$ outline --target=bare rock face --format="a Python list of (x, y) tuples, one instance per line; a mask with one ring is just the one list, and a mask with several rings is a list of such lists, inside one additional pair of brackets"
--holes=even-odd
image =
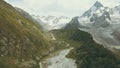
[(79, 28), (80, 24), (78, 20), (78, 17), (74, 17), (66, 26), (65, 29), (75, 29)]
[[(97, 14), (93, 14), (93, 16), (90, 18), (90, 22), (93, 22), (93, 26), (95, 26), (95, 27), (108, 27), (110, 25), (110, 22), (109, 22), (111, 20), (109, 12), (107, 12), (106, 10), (103, 11), (103, 14), (100, 16), (97, 15)], [(108, 20), (109, 20), (109, 21)]]

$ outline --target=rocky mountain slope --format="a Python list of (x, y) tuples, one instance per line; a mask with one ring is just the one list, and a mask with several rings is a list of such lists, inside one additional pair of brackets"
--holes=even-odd
[(75, 29), (80, 27), (81, 26), (77, 24), (79, 24), (78, 17), (74, 17), (64, 28), (65, 29), (71, 29), (69, 28), (74, 29)]
[(110, 14), (109, 10), (110, 12), (110, 8), (106, 7), (104, 7), (101, 3), (97, 1), (94, 5), (81, 16), (78, 18), (78, 21), (83, 25), (87, 26), (88, 24), (89, 28), (91, 24), (91, 27), (105, 27), (109, 26), (111, 19)]

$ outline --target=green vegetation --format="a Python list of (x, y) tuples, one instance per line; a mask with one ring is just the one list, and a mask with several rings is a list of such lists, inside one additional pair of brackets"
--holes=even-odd
[[(51, 40), (51, 34), (43, 31), (41, 26), (34, 20), (30, 16), (30, 15), (23, 12), (24, 13), (22, 13), (17, 10), (12, 6), (2, 0), (0, 0), (0, 68), (5, 66), (5, 68), (28, 68), (24, 66), (25, 64), (30, 66), (29, 68), (31, 67), (35, 68), (42, 59), (46, 57), (51, 53), (57, 50), (63, 49), (66, 44), (66, 43), (63, 42), (58, 40), (56, 41)], [(36, 65), (32, 65), (35, 63), (28, 63), (26, 64), (26, 62), (30, 62), (32, 61), (30, 60), (35, 61)]]
[[(20, 63), (21, 63), (23, 63), (30, 60), (38, 61), (38, 60), (35, 60), (36, 57), (39, 57), (39, 60), (40, 62), (40, 59), (45, 57), (45, 56), (49, 54), (49, 52), (53, 51), (55, 46), (57, 50), (56, 44), (51, 42), (52, 41), (45, 36), (46, 35), (47, 35), (46, 33), (42, 31), (40, 25), (39, 25), (34, 21), (33, 21), (25, 16), (26, 15), (23, 15), (19, 12), (13, 7), (2, 0), (0, 0), (0, 61), (1, 65), (0, 63), (0, 68), (4, 66), (6, 66), (6, 67), (7, 68), (15, 68), (13, 67), (10, 67), (15, 65), (16, 66), (18, 62), (19, 64), (18, 65), (21, 65)], [(52, 51), (51, 48), (51, 47), (53, 47)], [(6, 65), (12, 65), (10, 66), (8, 66)], [(15, 67), (16, 68), (18, 68), (19, 67)], [(4, 60), (3, 58), (4, 56)], [(3, 63), (4, 61), (4, 65)], [(22, 66), (21, 68), (23, 68)]]
[(120, 61), (115, 55), (114, 53), (113, 55), (113, 53), (102, 46), (101, 45), (89, 42), (88, 42), (86, 43), (85, 43), (78, 48), (76, 50), (76, 54), (73, 56), (75, 56), (77, 61), (76, 62), (78, 66), (78, 68), (120, 68), (120, 67), (117, 66), (120, 64), (119, 60)]
[(76, 60), (76, 63), (78, 67), (76, 68), (120, 68), (119, 66), (120, 62), (119, 56), (117, 56), (117, 55), (113, 53), (109, 50), (108, 49), (103, 47), (103, 46), (96, 43), (94, 41), (92, 37), (89, 33), (82, 31), (81, 31), (77, 29), (64, 29), (66, 30), (62, 29), (64, 30), (55, 30), (52, 32), (56, 34), (58, 38), (61, 38), (62, 40), (66, 40), (66, 42), (72, 42), (70, 43), (72, 47), (73, 45), (74, 49), (68, 54), (70, 55), (66, 56), (72, 58)]

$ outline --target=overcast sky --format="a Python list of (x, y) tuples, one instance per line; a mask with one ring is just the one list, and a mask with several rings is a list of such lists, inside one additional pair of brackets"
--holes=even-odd
[[(4, 0), (6, 1), (14, 6), (18, 7), (23, 9), (31, 14), (40, 15), (64, 15), (73, 17), (74, 16), (79, 16), (84, 12), (90, 8), (97, 0)], [(118, 4), (119, 4), (120, 0), (99, 0), (99, 2), (100, 2), (105, 6), (113, 7), (114, 6)]]

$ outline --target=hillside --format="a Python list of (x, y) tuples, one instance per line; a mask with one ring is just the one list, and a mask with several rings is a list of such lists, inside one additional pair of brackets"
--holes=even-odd
[[(30, 64), (35, 64), (41, 60), (41, 58), (45, 57), (49, 53), (54, 50), (55, 45), (56, 44), (51, 42), (51, 38), (47, 36), (49, 36), (49, 34), (42, 31), (40, 25), (39, 25), (34, 21), (19, 12), (13, 7), (7, 3), (2, 0), (0, 0), (0, 68), (19, 68), (19, 66), (24, 66), (24, 67), (27, 66), (27, 68), (28, 68), (29, 65), (31, 65), (29, 68), (33, 66), (33, 65)], [(26, 62), (29, 61), (29, 63)], [(52, 50), (50, 49), (53, 48)], [(26, 63), (25, 65), (23, 64)], [(18, 67), (13, 67), (16, 66)]]
[(72, 58), (76, 60), (77, 68), (120, 68), (119, 65), (120, 65), (120, 61), (119, 56), (113, 53), (109, 50), (108, 49), (103, 47), (102, 45), (98, 44), (95, 42), (94, 41), (92, 37), (89, 33), (82, 31), (78, 29), (65, 29), (61, 30), (56, 30), (52, 31), (56, 36), (57, 37), (65, 41), (65, 42), (69, 42), (70, 46), (74, 47), (73, 51), (72, 49), (68, 56), (66, 57)]

